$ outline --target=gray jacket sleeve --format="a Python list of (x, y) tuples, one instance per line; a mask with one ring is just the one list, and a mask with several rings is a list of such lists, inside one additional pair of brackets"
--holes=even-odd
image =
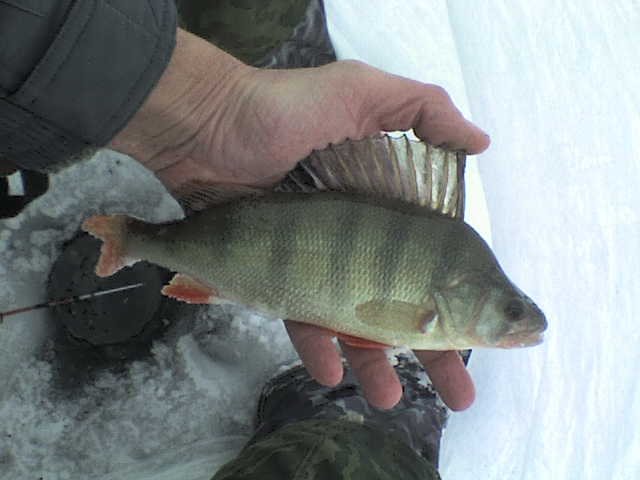
[(93, 147), (105, 145), (121, 130), (140, 107), (164, 71), (175, 46), (176, 16), (174, 0), (0, 0), (0, 157), (24, 169), (44, 171), (54, 169)]

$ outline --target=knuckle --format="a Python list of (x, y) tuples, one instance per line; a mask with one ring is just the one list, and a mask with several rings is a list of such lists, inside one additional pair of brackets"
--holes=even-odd
[(426, 87), (429, 93), (432, 98), (440, 103), (444, 103), (451, 104), (453, 103), (449, 94), (444, 88), (438, 85), (428, 84)]
[(329, 70), (343, 81), (347, 81), (353, 83), (361, 83), (363, 80), (362, 76), (371, 76), (376, 69), (359, 60), (340, 60), (342, 61), (335, 62), (327, 66)]

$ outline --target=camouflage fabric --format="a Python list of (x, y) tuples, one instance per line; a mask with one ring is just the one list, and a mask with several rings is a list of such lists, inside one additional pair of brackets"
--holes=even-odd
[(211, 480), (294, 480), (436, 480), (440, 478), (433, 466), (406, 445), (378, 428), (342, 420), (309, 420), (288, 425), (258, 442), (246, 447), (238, 457), (221, 468)]
[(302, 68), (315, 67), (336, 61), (336, 54), (330, 39), (324, 9), (323, 0), (309, 0), (304, 20), (295, 29), (292, 36), (269, 54), (253, 65), (264, 68)]
[(177, 0), (180, 26), (218, 46), (246, 63), (263, 68), (298, 68), (319, 66), (334, 61), (336, 57), (327, 30), (323, 0), (273, 0), (268, 2), (257, 0)]
[(294, 367), (271, 379), (263, 388), (256, 415), (256, 431), (238, 458), (223, 467), (214, 479), (331, 479), (438, 479), (437, 468), (440, 438), (447, 416), (447, 411), (432, 387), (419, 362), (403, 354), (397, 356), (396, 369), (403, 387), (403, 395), (398, 405), (388, 410), (376, 409), (368, 404), (351, 368), (346, 363), (343, 381), (335, 387), (322, 386), (313, 380), (302, 366)]
[(366, 400), (352, 369), (346, 363), (342, 383), (333, 387), (322, 386), (311, 378), (303, 366), (292, 368), (270, 380), (263, 389), (257, 409), (254, 436), (250, 443), (258, 441), (285, 425), (311, 419), (348, 420), (377, 427), (394, 436), (437, 467), (441, 434), (448, 418), (448, 411), (434, 390), (423, 368), (417, 361), (403, 354), (396, 356), (397, 363), (395, 367), (403, 388), (403, 395), (395, 407), (385, 410), (372, 407)]
[(263, 57), (291, 36), (295, 28), (304, 18), (309, 0), (178, 0), (177, 3), (181, 25), (195, 34), (210, 41), (245, 62), (251, 64)]

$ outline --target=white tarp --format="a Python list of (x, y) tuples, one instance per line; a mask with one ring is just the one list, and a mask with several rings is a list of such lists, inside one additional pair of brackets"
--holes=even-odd
[(492, 148), (478, 158), (490, 219), (494, 249), (506, 271), (546, 311), (550, 326), (545, 345), (522, 351), (475, 351), (470, 367), (478, 387), (478, 400), (469, 411), (453, 416), (446, 434), (441, 462), (444, 479), (640, 479), (640, 392), (636, 373), (640, 359), (640, 326), (636, 304), (640, 291), (640, 230), (638, 220), (640, 161), (640, 4), (632, 1), (481, 1), (402, 1), (372, 0), (362, 9), (363, 2), (328, 1), (332, 29), (339, 51), (347, 57), (361, 59), (387, 70), (444, 86), (472, 119), (492, 136)]

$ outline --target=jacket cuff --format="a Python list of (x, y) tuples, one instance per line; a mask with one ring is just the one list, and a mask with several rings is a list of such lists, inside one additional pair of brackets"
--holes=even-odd
[(53, 42), (27, 79), (15, 93), (0, 99), (0, 156), (25, 169), (38, 170), (54, 170), (98, 146), (104, 146), (124, 127), (141, 106), (165, 70), (175, 46), (176, 26), (176, 12), (173, 0), (83, 0), (75, 2)]

